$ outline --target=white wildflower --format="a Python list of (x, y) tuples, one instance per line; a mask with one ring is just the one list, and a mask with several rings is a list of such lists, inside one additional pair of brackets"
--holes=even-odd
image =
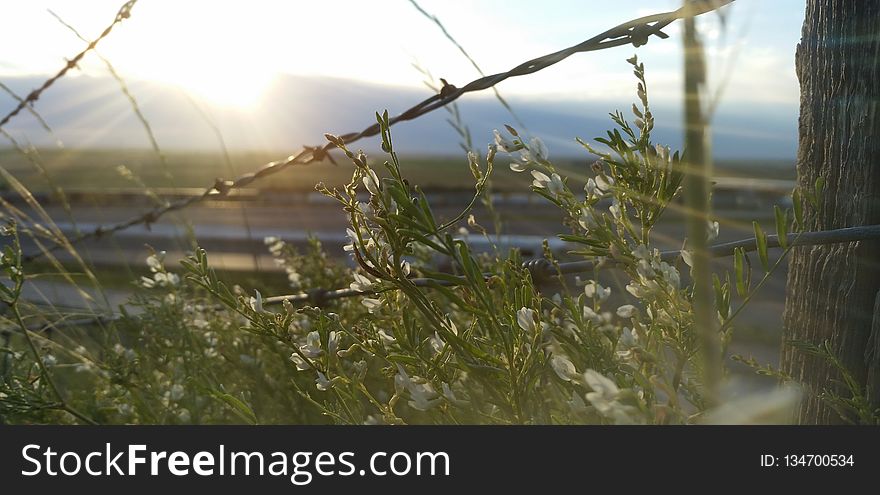
[(584, 185), (584, 190), (588, 198), (592, 198), (599, 192), (597, 184), (593, 178), (589, 178), (586, 182), (585, 187)]
[(408, 388), (411, 384), (411, 380), (404, 368), (399, 364), (397, 364), (398, 372), (394, 377), (394, 385), (396, 392), (400, 393)]
[(648, 292), (640, 285), (635, 283), (631, 283), (626, 286), (626, 291), (635, 297), (641, 299), (648, 295)]
[(663, 162), (668, 162), (670, 155), (669, 156), (670, 148), (667, 146), (663, 146), (659, 144), (655, 144), (655, 149), (657, 153), (658, 158)]
[(377, 333), (380, 339), (384, 345), (388, 346), (396, 343), (396, 339), (394, 336), (390, 335), (383, 330), (379, 330)]
[(550, 363), (552, 368), (559, 378), (565, 381), (570, 381), (577, 376), (577, 371), (573, 363), (564, 355), (554, 354), (550, 359)]
[(707, 227), (707, 240), (711, 242), (712, 241), (718, 238), (720, 230), (719, 222), (715, 221), (711, 221), (713, 222), (708, 222)]
[(429, 340), (429, 344), (433, 354), (435, 355), (440, 354), (443, 350), (445, 346), (445, 342), (442, 340), (436, 331), (433, 336)]
[(503, 137), (497, 129), (493, 131), (495, 144), (502, 150), (508, 153), (510, 153), (517, 150), (517, 145)]
[(351, 241), (343, 246), (343, 251), (350, 252), (354, 250), (354, 244), (358, 242), (358, 238), (356, 233), (352, 229), (348, 228), (346, 230), (347, 237)]
[(382, 417), (378, 415), (368, 415), (366, 419), (364, 420), (363, 425), (381, 425), (385, 424), (385, 423)]
[(592, 369), (588, 369), (583, 375), (585, 383), (593, 390), (585, 395), (587, 399), (599, 413), (608, 418), (613, 419), (616, 424), (631, 424), (636, 422), (631, 416), (636, 411), (634, 407), (622, 404), (618, 399), (620, 392), (617, 386), (613, 381)]
[(637, 264), (637, 272), (641, 277), (646, 278), (652, 278), (656, 276), (656, 273), (653, 268), (650, 262), (645, 259), (640, 259)]
[(295, 364), (297, 371), (305, 371), (311, 368), (307, 361), (297, 353), (291, 353), (290, 360)]
[(369, 298), (363, 298), (360, 303), (367, 308), (370, 313), (374, 313), (381, 307), (382, 303), (381, 299)]
[(680, 275), (677, 269), (673, 266), (665, 262), (661, 262), (659, 265), (659, 270), (662, 277), (666, 282), (670, 286), (676, 289), (680, 288)]
[(398, 363), (398, 374), (394, 376), (395, 389), (399, 392), (406, 390), (409, 392), (411, 399), (408, 404), (415, 409), (422, 411), (426, 411), (437, 405), (442, 400), (434, 390), (430, 383), (418, 383), (417, 377), (410, 378), (402, 366)]
[(530, 140), (529, 152), (530, 152), (531, 158), (540, 163), (546, 163), (548, 160), (549, 153), (547, 148), (543, 141), (537, 137), (535, 137)]
[(331, 331), (328, 337), (328, 352), (333, 353), (337, 350), (339, 343), (339, 334), (335, 331)]
[(592, 390), (586, 397), (592, 402), (595, 400), (602, 400), (606, 401), (615, 400), (619, 392), (617, 385), (611, 380), (603, 375), (592, 369), (587, 369), (583, 375), (585, 381)]
[(255, 296), (250, 298), (249, 302), (251, 309), (258, 313), (264, 312), (263, 303), (263, 299), (261, 293), (257, 290), (255, 290)]
[(328, 379), (326, 375), (320, 371), (317, 371), (317, 377), (315, 381), (316, 383), (316, 388), (320, 391), (325, 391), (329, 390), (332, 386), (332, 382)]
[(609, 211), (614, 219), (618, 221), (622, 219), (622, 215), (623, 215), (621, 207), (619, 202), (615, 197), (609, 207)]
[(591, 209), (585, 207), (581, 207), (578, 219), (578, 224), (583, 228), (588, 231), (597, 227), (598, 225), (594, 217)]
[(618, 343), (625, 348), (630, 348), (636, 345), (638, 338), (636, 334), (628, 327), (623, 327)]
[(689, 250), (681, 250), (680, 255), (685, 264), (692, 268), (693, 268), (693, 252)]
[(158, 254), (152, 254), (147, 257), (146, 262), (147, 265), (153, 273), (160, 272), (163, 268), (162, 262)]
[(432, 408), (442, 401), (429, 383), (425, 383), (423, 384), (413, 384), (409, 389), (411, 400), (407, 402), (412, 408), (422, 411), (426, 411)]
[(264, 242), (269, 248), (270, 253), (274, 256), (279, 256), (282, 252), (285, 244), (280, 238), (273, 236), (268, 237), (264, 238)]
[(552, 173), (549, 177), (545, 174), (534, 169), (531, 173), (534, 179), (532, 185), (537, 188), (542, 189), (547, 189), (551, 194), (558, 195), (564, 190), (564, 185), (560, 176), (556, 173)]
[(300, 350), (303, 355), (310, 359), (318, 357), (323, 353), (323, 349), (321, 347), (320, 336), (317, 331), (311, 331), (306, 338), (306, 344), (300, 345)]
[(362, 180), (366, 188), (371, 195), (376, 196), (380, 194), (379, 181), (378, 177), (375, 172), (371, 169), (367, 169), (367, 175), (364, 176)]
[(637, 308), (632, 305), (623, 305), (618, 308), (616, 312), (617, 315), (622, 318), (632, 318), (637, 312)]
[(367, 292), (371, 290), (372, 284), (371, 280), (365, 276), (358, 273), (353, 273), (354, 281), (350, 285), (350, 289), (361, 292)]
[(288, 276), (288, 280), (292, 288), (299, 288), (301, 284), (301, 278), (302, 278), (301, 274), (291, 267), (287, 267), (286, 270)]
[(600, 192), (604, 193), (610, 191), (614, 183), (614, 178), (601, 174), (596, 177), (595, 182), (596, 186)]
[(529, 308), (524, 307), (517, 311), (517, 322), (520, 328), (525, 331), (531, 333), (535, 331), (537, 327), (535, 321), (535, 311)]
[(601, 303), (607, 300), (611, 293), (611, 287), (606, 288), (602, 286), (596, 281), (588, 281), (584, 286), (584, 292), (586, 297), (598, 299)]

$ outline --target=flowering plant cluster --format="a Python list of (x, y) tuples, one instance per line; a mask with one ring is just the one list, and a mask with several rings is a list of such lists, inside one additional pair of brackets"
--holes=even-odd
[[(654, 126), (643, 65), (632, 58), (639, 101), (632, 106), (632, 122), (621, 111), (610, 115), (616, 127), (593, 144), (578, 140), (595, 159), (587, 169), (584, 189), (571, 190), (568, 178), (555, 168), (546, 145), (538, 138), (525, 139), (512, 126), (497, 132), (484, 157), (468, 152), (467, 165), (476, 182), (472, 199), (454, 218), (437, 219), (422, 189), (408, 181), (393, 145), (388, 114), (376, 115), (387, 160), (380, 167), (333, 135), (326, 136), (354, 165), (350, 183), (335, 190), (319, 184), (317, 190), (336, 201), (349, 218), (348, 264), (330, 259), (315, 239), (303, 254), (277, 237), (265, 242), (293, 289), (348, 288), (357, 296), (330, 300), (317, 293), (307, 304), (296, 306), (287, 299), (275, 306), (257, 289), (246, 290), (222, 280), (210, 266), (207, 252), (197, 247), (177, 274), (166, 268), (162, 253), (151, 253), (132, 306), (120, 319), (56, 339), (25, 330), (29, 353), (4, 345), (0, 414), (6, 421), (78, 421), (148, 423), (197, 422), (396, 424), (430, 423), (551, 424), (678, 424), (726, 420), (715, 398), (708, 395), (693, 314), (694, 288), (690, 280), (691, 251), (665, 257), (655, 246), (651, 231), (680, 194), (682, 155), (650, 140)], [(543, 266), (559, 273), (548, 278), (525, 266), (518, 252), (477, 252), (456, 233), (463, 223), (493, 239), (474, 217), (474, 205), (486, 200), (490, 178), (498, 160), (509, 160), (509, 168), (531, 179), (531, 190), (558, 208), (561, 220), (560, 238), (576, 246), (569, 256), (591, 263), (592, 270), (572, 277), (560, 270), (560, 260), (547, 248)], [(753, 287), (747, 254), (738, 250), (733, 279), (715, 277), (715, 310), (722, 347), (729, 342), (732, 326), (731, 288), (746, 302), (762, 282)], [(2, 258), (8, 279), (21, 276), (14, 248)], [(777, 229), (785, 235), (790, 224), (787, 213), (777, 209)], [(773, 396), (782, 411), (797, 395)], [(804, 225), (796, 194), (793, 228)], [(767, 274), (771, 271), (765, 245), (758, 252)], [(717, 237), (718, 223), (709, 221), (705, 236)], [(6, 290), (13, 308), (20, 284)], [(756, 237), (766, 240), (756, 223)]]

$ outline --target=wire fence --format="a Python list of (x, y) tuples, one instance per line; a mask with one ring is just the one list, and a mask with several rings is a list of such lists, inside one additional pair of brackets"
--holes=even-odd
[[(735, 0), (703, 0), (673, 11), (638, 18), (616, 26), (580, 43), (550, 54), (527, 61), (508, 71), (478, 78), (460, 88), (448, 83), (437, 93), (388, 120), (390, 125), (414, 119), (452, 103), (464, 94), (488, 89), (510, 78), (532, 74), (551, 66), (577, 53), (590, 52), (631, 44), (637, 47), (646, 44), (652, 35), (664, 39), (669, 37), (661, 30), (676, 20), (704, 14), (719, 9)], [(23, 261), (28, 262), (41, 258), (49, 253), (89, 239), (105, 237), (138, 225), (148, 226), (169, 212), (177, 211), (207, 200), (222, 199), (232, 190), (245, 187), (256, 181), (275, 174), (295, 165), (307, 165), (327, 159), (334, 162), (329, 152), (335, 145), (329, 142), (323, 145), (305, 146), (299, 152), (286, 158), (268, 163), (252, 172), (244, 174), (232, 180), (218, 179), (199, 195), (175, 201), (171, 201), (116, 224), (99, 226), (90, 231), (77, 234), (63, 243), (58, 243), (22, 257)], [(379, 124), (373, 124), (358, 132), (351, 132), (337, 136), (342, 142), (349, 144), (364, 138), (377, 135), (380, 131)], [(123, 6), (114, 22), (86, 50), (75, 57), (76, 62), (107, 35), (115, 24), (127, 17), (136, 0), (132, 0)], [(44, 89), (74, 65), (69, 65), (37, 91), (25, 98), (25, 102), (34, 101)], [(4, 124), (23, 108), (23, 104), (3, 120)]]
[[(880, 225), (846, 228), (817, 232), (792, 233), (787, 235), (785, 246), (809, 246), (850, 242), (864, 240), (880, 240)], [(534, 282), (539, 283), (555, 276), (591, 272), (596, 269), (603, 269), (612, 267), (618, 263), (611, 258), (600, 264), (592, 260), (557, 263), (553, 263), (545, 258), (536, 258), (523, 263), (523, 267), (529, 271)], [(318, 305), (329, 300), (364, 295), (375, 294), (375, 292), (342, 288), (333, 290), (317, 289), (298, 294), (270, 297), (263, 300), (264, 305), (280, 304), (286, 301), (293, 302), (308, 302)], [(731, 242), (715, 245), (708, 248), (708, 255), (712, 258), (720, 258), (732, 256), (738, 248), (748, 252), (758, 250), (757, 238), (752, 237)], [(456, 285), (455, 281), (430, 278), (414, 278), (409, 281), (418, 287), (445, 286)], [(669, 262), (681, 257), (682, 250), (660, 252), (661, 260)], [(778, 235), (767, 235), (767, 248), (782, 247)], [(461, 277), (462, 283), (466, 279)]]
[[(880, 240), (880, 225), (873, 225), (814, 232), (792, 233), (786, 235), (786, 246), (813, 246), (869, 240)], [(611, 259), (599, 264), (593, 261), (580, 261), (560, 263), (553, 263), (544, 258), (537, 258), (523, 263), (523, 268), (528, 270), (534, 282), (538, 284), (553, 277), (571, 274), (583, 273), (612, 268), (619, 263)], [(376, 290), (358, 290), (350, 288), (325, 289), (317, 288), (301, 293), (268, 297), (263, 299), (262, 304), (269, 307), (279, 305), (286, 301), (295, 304), (305, 303), (315, 306), (322, 306), (333, 300), (353, 297), (374, 295), (389, 289), (378, 286)], [(55, 329), (110, 323), (123, 317), (123, 314), (106, 314), (84, 317), (63, 319), (57, 322), (32, 324), (27, 327), (28, 331), (39, 332)], [(735, 241), (715, 245), (708, 248), (708, 256), (712, 258), (722, 258), (732, 256), (738, 248), (748, 253), (758, 250), (758, 243), (755, 236)], [(436, 287), (447, 287), (456, 285), (455, 276), (451, 275), (444, 279), (426, 278), (411, 278), (408, 282), (417, 287), (427, 288)], [(682, 254), (681, 249), (660, 252), (660, 259), (669, 262), (677, 260)], [(768, 249), (783, 247), (777, 235), (766, 235), (766, 244)], [(0, 330), (0, 334), (17, 330), (17, 326), (10, 330)], [(461, 282), (465, 282), (465, 277), (460, 277)], [(488, 278), (492, 274), (483, 274)]]
[[(630, 44), (641, 47), (652, 36), (668, 38), (661, 30), (676, 20), (713, 11), (729, 4), (735, 0), (699, 1), (674, 11), (642, 17), (619, 25), (571, 47), (528, 61), (506, 72), (481, 77), (460, 88), (445, 82), (438, 93), (422, 101), (389, 120), (389, 124), (412, 120), (451, 103), (467, 93), (488, 89), (507, 79), (535, 73), (561, 61), (576, 53), (595, 51)], [(284, 159), (267, 163), (255, 171), (240, 176), (233, 180), (218, 179), (201, 193), (154, 208), (123, 222), (99, 227), (71, 238), (69, 242), (52, 246), (22, 257), (25, 262), (34, 260), (55, 250), (92, 238), (100, 238), (141, 224), (149, 226), (167, 213), (183, 209), (202, 201), (223, 198), (232, 190), (245, 187), (256, 181), (279, 172), (293, 165), (306, 165), (332, 158), (328, 153), (336, 145), (329, 143), (317, 146), (304, 146), (301, 151)], [(74, 57), (55, 75), (25, 97), (18, 99), (19, 104), (0, 121), (1, 128), (24, 109), (29, 109), (42, 93), (72, 68), (122, 21), (128, 17), (137, 0), (130, 0), (122, 6), (111, 24), (81, 52)], [(788, 235), (786, 244), (793, 246), (818, 245), (880, 239), (880, 224), (818, 232), (808, 232)], [(556, 263), (540, 258), (525, 262), (523, 266), (537, 283), (559, 275), (581, 273), (610, 267), (616, 264), (613, 258), (598, 266), (595, 261)], [(322, 304), (335, 299), (373, 294), (377, 292), (342, 288), (330, 289), (316, 288), (302, 293), (269, 297), (262, 304), (270, 306), (284, 302)], [(737, 248), (752, 252), (758, 248), (756, 238), (752, 238), (711, 246), (707, 254), (714, 258), (732, 256)], [(34, 325), (32, 330), (103, 323), (122, 317), (116, 313)], [(347, 144), (380, 133), (380, 124), (374, 124), (359, 131), (341, 135), (336, 138)], [(409, 281), (417, 287), (448, 286), (457, 284), (452, 277), (446, 280), (415, 278)], [(682, 255), (680, 250), (661, 252), (661, 260), (672, 261)], [(767, 248), (781, 247), (778, 236), (768, 235)], [(438, 22), (414, 3), (422, 13)]]

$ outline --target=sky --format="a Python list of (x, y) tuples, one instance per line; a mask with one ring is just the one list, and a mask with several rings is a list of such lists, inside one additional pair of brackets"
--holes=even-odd
[[(140, 0), (127, 20), (99, 45), (98, 52), (110, 60), (125, 79), (179, 88), (211, 108), (246, 113), (265, 107), (274, 83), (289, 76), (344, 79), (368, 86), (424, 92), (424, 75), (413, 67), (414, 63), (460, 87), (480, 75), (432, 22), (419, 13), (408, 0), (378, 0), (270, 1)], [(749, 118), (760, 122), (763, 113), (777, 120), (781, 154), (793, 150), (798, 106), (798, 86), (794, 71), (794, 53), (803, 20), (804, 2), (791, 0), (738, 0), (724, 10), (724, 15), (708, 14), (698, 20), (707, 45), (710, 94), (719, 95), (718, 126), (736, 126), (735, 133), (749, 134)], [(461, 2), (422, 0), (418, 3), (437, 18), (487, 73), (502, 72), (530, 59), (577, 43), (628, 19), (677, 8), (681, 3), (671, 0), (609, 1), (575, 0), (490, 0)], [(559, 105), (616, 105), (633, 99), (632, 74), (624, 59), (636, 52), (646, 66), (654, 106), (672, 108), (681, 107), (681, 23), (666, 27), (667, 40), (654, 39), (639, 49), (629, 46), (574, 56), (539, 73), (502, 82), (497, 88), (513, 103)], [(93, 38), (112, 20), (122, 1), (0, 0), (0, 58), (0, 81), (35, 81), (56, 71), (85, 44), (47, 12), (53, 11), (87, 38)], [(108, 71), (100, 60), (90, 54), (73, 77), (105, 78)], [(5, 95), (0, 95), (0, 111), (14, 103)], [(490, 91), (480, 95), (466, 95), (463, 99), (489, 99)], [(286, 97), (296, 98), (296, 90), (285, 92)], [(763, 127), (762, 134), (775, 132)]]

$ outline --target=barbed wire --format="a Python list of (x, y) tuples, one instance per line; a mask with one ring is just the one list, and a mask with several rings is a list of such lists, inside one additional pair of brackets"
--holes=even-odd
[[(39, 124), (47, 133), (56, 138), (56, 143), (60, 143), (60, 142), (54, 132), (44, 118), (36, 110), (31, 104), (24, 103), (24, 107), (37, 121)], [(13, 90), (2, 82), (0, 82), (0, 89), (20, 104), (25, 100), (21, 97)]]
[[(442, 33), (459, 51), (470, 63), (480, 76), (486, 76), (483, 70), (467, 51), (449, 32), (437, 16), (430, 13), (414, 0), (409, 0), (411, 4), (417, 11), (433, 23), (440, 29)], [(496, 98), (499, 102), (508, 112), (514, 120), (518, 128), (525, 130), (528, 128), (507, 101), (501, 94), (496, 85), (492, 89)]]
[[(880, 240), (880, 225), (872, 225), (821, 231), (786, 234), (786, 246), (813, 246), (869, 240)], [(596, 269), (609, 269), (620, 263), (608, 258), (600, 264), (590, 260), (554, 264), (545, 258), (536, 258), (522, 264), (523, 268), (528, 270), (534, 282), (539, 284), (556, 276), (590, 272)], [(292, 303), (305, 303), (320, 306), (331, 300), (353, 297), (374, 295), (394, 288), (385, 287), (366, 291), (349, 288), (329, 289), (316, 288), (302, 293), (263, 298), (262, 306), (272, 306), (281, 304), (285, 301)], [(114, 322), (122, 318), (123, 314), (106, 314), (87, 317), (63, 319), (57, 322), (43, 322), (26, 327), (29, 332), (43, 332), (48, 330)], [(738, 248), (751, 253), (759, 248), (755, 237), (709, 246), (707, 255), (711, 258), (722, 258), (732, 256)], [(413, 278), (408, 281), (416, 287), (447, 287), (457, 285), (452, 279), (456, 276), (450, 275), (444, 279), (424, 278)], [(674, 261), (681, 256), (682, 250), (661, 251), (660, 259), (667, 262)], [(767, 248), (771, 249), (783, 247), (777, 235), (766, 235)], [(0, 335), (21, 329), (15, 328), (0, 330)], [(464, 277), (458, 277), (461, 282), (467, 281)], [(488, 278), (492, 274), (483, 274)]]
[[(96, 48), (93, 48), (93, 55), (97, 57), (104, 64), (112, 78), (117, 82), (120, 90), (129, 103), (135, 116), (143, 127), (153, 151), (155, 152), (162, 166), (164, 174), (170, 179), (170, 171), (167, 158), (161, 149), (156, 138), (151, 125), (144, 114), (137, 99), (131, 91), (126, 81), (108, 58), (104, 57)], [(50, 9), (46, 11), (57, 20), (62, 25), (72, 32), (75, 36), (86, 43), (90, 43), (90, 40), (85, 37), (72, 25), (67, 22), (59, 15)]]
[[(786, 246), (810, 246), (880, 239), (880, 225), (871, 225), (816, 232), (790, 233), (786, 237)], [(559, 275), (583, 273), (611, 267), (620, 263), (608, 257), (600, 264), (591, 260), (559, 263), (553, 263), (545, 258), (537, 258), (523, 263), (523, 268), (528, 270), (534, 282), (539, 283)], [(264, 298), (263, 305), (281, 304), (285, 300), (292, 302), (306, 302), (319, 303), (328, 300), (365, 295), (376, 294), (376, 291), (363, 291), (343, 288), (334, 290), (314, 289), (304, 293)], [(732, 256), (738, 248), (748, 252), (758, 250), (757, 238), (752, 237), (731, 242), (714, 245), (708, 248), (708, 257), (713, 258), (720, 258)], [(446, 286), (457, 285), (454, 281), (429, 278), (414, 278), (409, 281), (417, 287)], [(672, 250), (659, 253), (662, 261), (673, 261), (681, 256), (682, 250)], [(777, 235), (767, 235), (767, 249), (782, 247)], [(460, 276), (460, 281), (465, 282), (465, 278)], [(492, 274), (484, 274), (488, 278)]]
[[(460, 88), (448, 83), (441, 88), (440, 92), (422, 101), (401, 113), (389, 119), (389, 125), (412, 120), (451, 103), (467, 93), (488, 89), (507, 79), (531, 74), (551, 66), (577, 53), (596, 51), (631, 44), (637, 47), (646, 44), (651, 36), (669, 38), (661, 30), (676, 20), (708, 13), (733, 2), (735, 0), (714, 0), (689, 4), (677, 10), (638, 18), (621, 24), (580, 43), (567, 48), (523, 63), (508, 71), (476, 79)], [(282, 171), (294, 165), (306, 165), (328, 159), (335, 164), (329, 152), (335, 145), (329, 142), (323, 145), (305, 146), (299, 153), (266, 164), (254, 171), (240, 176), (233, 180), (218, 179), (201, 194), (159, 206), (119, 223), (107, 226), (98, 226), (92, 231), (81, 233), (69, 239), (67, 243), (55, 245), (22, 257), (23, 262), (30, 262), (56, 250), (93, 238), (101, 238), (137, 225), (149, 226), (167, 213), (183, 209), (206, 200), (224, 198), (231, 190), (245, 187), (255, 181)], [(346, 145), (381, 132), (379, 124), (375, 123), (358, 132), (352, 132), (338, 136)]]
[(137, 0), (129, 0), (119, 9), (112, 23), (105, 28), (99, 36), (88, 44), (86, 48), (67, 61), (64, 67), (57, 73), (53, 76), (45, 81), (41, 86), (33, 90), (25, 97), (20, 101), (16, 107), (0, 120), (0, 127), (4, 126), (24, 109), (39, 99), (43, 92), (53, 85), (57, 80), (65, 76), (69, 70), (76, 68), (78, 64), (85, 55), (96, 47), (99, 42), (109, 35), (115, 26), (124, 20), (130, 17), (130, 13)]

